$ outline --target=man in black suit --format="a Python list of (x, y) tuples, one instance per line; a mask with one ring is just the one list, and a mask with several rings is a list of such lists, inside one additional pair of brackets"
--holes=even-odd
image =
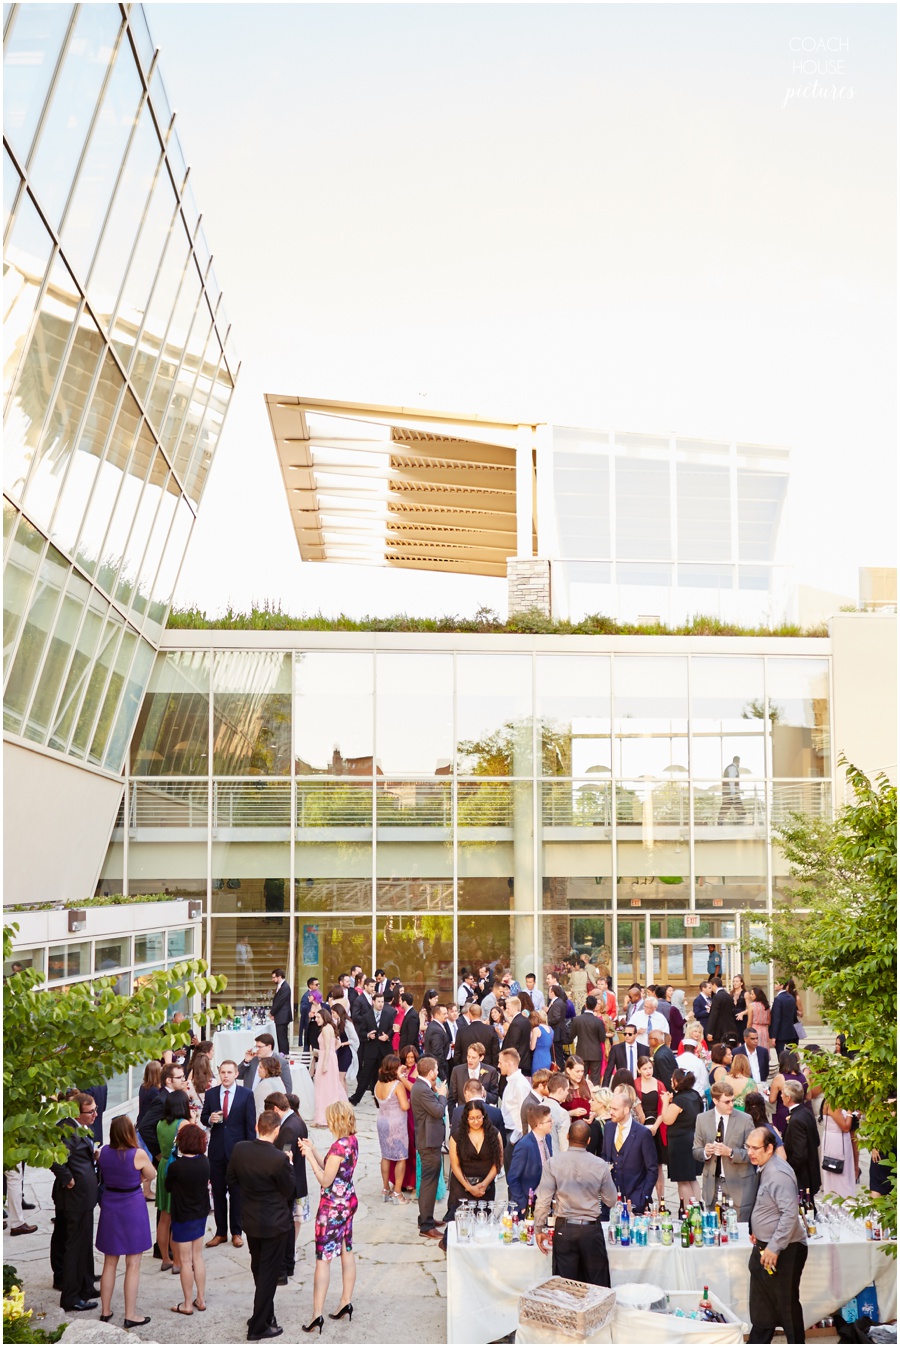
[(461, 1018), (457, 1035), (454, 1057), (454, 1065), (462, 1065), (466, 1060), (466, 1052), (469, 1045), (476, 1040), (486, 1048), (484, 1060), (487, 1065), (497, 1068), (500, 1045), (499, 1037), (491, 1025), (482, 1019), (480, 1007), (475, 1003), (471, 1003), (466, 1007), (465, 1022)]
[(624, 1042), (613, 1045), (610, 1051), (605, 1072), (603, 1078), (603, 1085), (608, 1086), (617, 1072), (623, 1069), (630, 1070), (637, 1081), (637, 1060), (641, 1053), (637, 1043), (637, 1026), (630, 1024), (626, 1024), (624, 1030)]
[(787, 1047), (795, 1048), (799, 1042), (795, 1026), (798, 1020), (797, 1000), (786, 986), (776, 982), (777, 991), (771, 1006), (769, 1033), (774, 1042), (777, 1058)]
[(266, 1110), (273, 1109), (281, 1124), (274, 1144), (278, 1150), (284, 1152), (289, 1146), (295, 1184), (294, 1199), (289, 1202), (292, 1218), (292, 1228), (285, 1240), (284, 1265), (277, 1284), (284, 1285), (294, 1275), (296, 1258), (296, 1241), (302, 1222), (302, 1212), (304, 1204), (308, 1205), (308, 1183), (305, 1159), (299, 1143), (308, 1137), (308, 1128), (299, 1113), (299, 1098), (295, 1095), (288, 1095), (279, 1092), (268, 1095), (264, 1106)]
[(472, 1041), (466, 1051), (466, 1063), (453, 1067), (449, 1081), (449, 1101), (452, 1108), (462, 1100), (466, 1083), (471, 1079), (479, 1082), (483, 1088), (488, 1102), (495, 1105), (498, 1101), (500, 1077), (497, 1069), (484, 1063), (485, 1048), (480, 1041)]
[(227, 1182), (241, 1191), (244, 1227), (246, 1231), (255, 1286), (253, 1312), (248, 1324), (247, 1341), (258, 1341), (278, 1336), (284, 1331), (275, 1322), (274, 1297), (283, 1265), (286, 1237), (293, 1232), (290, 1205), (295, 1193), (295, 1179), (290, 1160), (275, 1144), (280, 1128), (280, 1122), (275, 1110), (266, 1110), (256, 1120), (256, 1139), (241, 1141), (234, 1146), (227, 1168)]
[(395, 1014), (394, 1008), (386, 1003), (385, 997), (380, 994), (376, 994), (373, 1005), (377, 1026), (376, 1040), (378, 1044), (378, 1052), (377, 1067), (392, 1051), (392, 1037)]
[(77, 1117), (60, 1120), (68, 1155), (64, 1164), (54, 1163), (50, 1167), (55, 1176), (52, 1197), (55, 1207), (55, 1221), (50, 1243), (50, 1255), (54, 1289), (60, 1290), (60, 1307), (66, 1311), (84, 1311), (96, 1308), (93, 1262), (93, 1213), (98, 1201), (98, 1183), (94, 1163), (94, 1139), (76, 1130), (76, 1126), (84, 1128), (92, 1127), (96, 1114), (96, 1101), (85, 1092), (74, 1095), (79, 1111)]
[(419, 1016), (414, 1007), (414, 999), (411, 993), (403, 992), (400, 997), (403, 1014), (399, 1032), (399, 1042), (398, 1049), (402, 1057), (403, 1048), (410, 1046), (418, 1048)]
[(219, 1070), (220, 1085), (207, 1089), (200, 1121), (202, 1126), (210, 1128), (208, 1155), (213, 1198), (216, 1234), (205, 1246), (211, 1248), (227, 1242), (230, 1197), (230, 1226), (233, 1246), (242, 1247), (242, 1196), (240, 1188), (228, 1182), (228, 1163), (237, 1143), (253, 1139), (256, 1110), (253, 1092), (237, 1084), (237, 1066), (232, 1060), (221, 1063)]
[(713, 989), (708, 981), (700, 983), (698, 995), (693, 1000), (693, 1011), (694, 1017), (701, 1025), (705, 1039), (707, 1031), (707, 1026), (710, 1012)]
[(416, 1149), (421, 1161), (421, 1175), (418, 1200), (418, 1227), (420, 1236), (441, 1239), (441, 1233), (438, 1227), (445, 1222), (435, 1220), (434, 1209), (441, 1167), (441, 1149), (445, 1136), (444, 1117), (447, 1103), (446, 1086), (437, 1079), (437, 1061), (433, 1058), (424, 1055), (418, 1065), (418, 1075), (411, 1092), (410, 1105), (414, 1115)]
[(507, 1026), (503, 1042), (503, 1048), (514, 1048), (519, 1054), (519, 1069), (523, 1075), (531, 1077), (532, 1054), (530, 1045), (531, 1033), (530, 1015), (523, 1011), (518, 997), (513, 996), (507, 999), (507, 1010), (512, 1016)]
[(293, 1019), (292, 993), (290, 985), (285, 979), (285, 972), (283, 968), (277, 968), (272, 971), (271, 977), (275, 988), (271, 1006), (272, 1019), (275, 1025), (279, 1054), (287, 1054), (289, 1050), (289, 1026)]
[(742, 1026), (736, 1018), (736, 1007), (731, 993), (726, 988), (719, 988), (714, 995), (706, 1028), (706, 1038), (709, 1043), (727, 1043), (729, 1047), (741, 1041), (742, 1033)]
[[(353, 1005), (351, 1015), (359, 1040), (359, 1054), (357, 1084), (354, 1093), (350, 1098), (350, 1104), (356, 1106), (367, 1092), (374, 1087), (375, 1078), (381, 1059), (381, 1043), (379, 1039), (379, 1024), (370, 994), (374, 986), (374, 980), (369, 980), (366, 984), (366, 990), (359, 995)], [(383, 998), (379, 1003), (379, 1010), (383, 1009)]]
[(432, 1057), (437, 1061), (439, 1078), (445, 1082), (449, 1076), (449, 1064), (447, 1055), (452, 1043), (450, 1031), (447, 1024), (448, 1013), (446, 1005), (440, 1004), (435, 1007), (434, 1016), (426, 1027), (423, 1045), (423, 1056)]
[(347, 994), (352, 1015), (353, 1008), (356, 1001), (361, 992), (361, 983), (357, 982), (362, 975), (362, 969), (358, 964), (351, 967), (349, 975), (350, 983), (347, 990)]
[(744, 1055), (748, 1057), (751, 1067), (751, 1077), (762, 1086), (768, 1081), (770, 1066), (769, 1050), (758, 1046), (759, 1037), (757, 1029), (749, 1028), (744, 1030), (743, 1037), (743, 1044), (733, 1050), (733, 1056)]
[(665, 1043), (665, 1036), (661, 1030), (653, 1029), (649, 1035), (649, 1043), (653, 1065), (653, 1076), (661, 1082), (667, 1091), (671, 1090), (672, 1074), (678, 1065), (676, 1057), (672, 1051)]
[(584, 1011), (570, 1023), (570, 1033), (578, 1054), (584, 1060), (586, 1073), (592, 1084), (599, 1086), (606, 1038), (606, 1031), (604, 1022), (597, 1010), (597, 998), (590, 994), (584, 1001)]
[(819, 1135), (814, 1115), (808, 1103), (804, 1101), (804, 1090), (802, 1085), (795, 1081), (784, 1081), (781, 1092), (782, 1102), (788, 1107), (788, 1116), (783, 1132), (783, 1141), (787, 1160), (796, 1175), (798, 1188), (801, 1192), (806, 1191), (813, 1199), (821, 1187), (821, 1172), (819, 1154)]
[(375, 986), (374, 990), (376, 994), (386, 996), (389, 984), (389, 981), (383, 968), (377, 968), (374, 975)]

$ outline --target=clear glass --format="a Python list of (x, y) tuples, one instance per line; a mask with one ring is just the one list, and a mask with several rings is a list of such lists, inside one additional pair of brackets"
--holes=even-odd
[(603, 559), (612, 556), (610, 510), (610, 460), (607, 434), (554, 427), (553, 440), (554, 497), (561, 555), (568, 559)]
[(731, 558), (730, 469), (725, 466), (720, 467), (679, 462), (676, 467), (678, 549), (679, 561), (728, 562)]
[(90, 588), (85, 580), (73, 571), (69, 576), (65, 594), (58, 612), (43, 666), (24, 728), (25, 736), (38, 742), (45, 743), (50, 727), (50, 721), (60, 687), (76, 642), (79, 628), (89, 600)]
[(214, 841), (212, 849), (212, 912), (286, 914), (290, 909), (290, 883), (286, 876), (289, 872), (289, 846), (284, 843), (270, 844), (224, 843)]
[(208, 825), (209, 787), (207, 781), (156, 780), (151, 783), (132, 782), (129, 800), (129, 827), (141, 831), (153, 829), (185, 829), (205, 836)]
[(677, 779), (686, 774), (689, 765), (687, 755), (687, 660), (682, 657), (635, 657), (615, 656), (614, 663), (616, 734), (616, 775), (620, 777)]
[(3, 230), (5, 235), (9, 219), (15, 204), (19, 188), (22, 180), (8, 151), (4, 147), (3, 154)]
[(123, 693), (105, 754), (104, 764), (107, 769), (117, 773), (121, 771), (127, 746), (153, 662), (155, 650), (142, 638), (137, 644), (137, 648), (124, 687)]
[(620, 916), (616, 924), (616, 967), (617, 989), (620, 1000), (629, 983), (636, 982), (643, 986), (646, 980), (646, 939), (644, 918), (629, 920)]
[(4, 568), (3, 604), (4, 608), (4, 667), (8, 659), (27, 609), (35, 576), (37, 572), (44, 544), (44, 538), (24, 517), (20, 517)]
[[(731, 829), (739, 829), (738, 836), (766, 837), (766, 782), (741, 775), (728, 777), (710, 782), (696, 781), (692, 783), (695, 834), (702, 833), (711, 838), (732, 836)], [(718, 829), (729, 828), (729, 833), (719, 834)]]
[[(3, 302), (3, 395), (5, 403), (11, 390), (22, 358), (39, 293), (53, 248), (52, 241), (27, 192), (21, 194), (11, 235), (4, 249)], [(44, 409), (39, 402), (36, 410), (33, 396), (26, 390), (4, 417), (4, 437), (11, 449), (17, 444), (26, 445), (31, 424)], [(21, 451), (4, 470), (5, 489), (20, 500), (25, 478), (21, 468), (22, 458)]]
[(187, 651), (158, 655), (142, 705), (132, 745), (131, 774), (149, 776), (199, 776), (208, 773), (209, 733), (209, 693), (210, 661), (207, 652)]
[(307, 842), (298, 843), (295, 848), (295, 910), (300, 913), (319, 912), (372, 912), (372, 847), (357, 843), (324, 840), (317, 843)]
[(611, 917), (598, 916), (592, 917), (573, 914), (561, 913), (541, 918), (542, 952), (541, 967), (538, 971), (538, 985), (546, 990), (546, 978), (549, 973), (564, 976), (564, 961), (572, 962), (585, 955), (602, 976), (611, 977), (613, 969), (613, 921)]
[(126, 683), (139, 638), (130, 627), (126, 627), (122, 635), (109, 681), (106, 688), (88, 754), (88, 761), (98, 765), (102, 763), (114, 723), (121, 696)]
[(376, 886), (376, 907), (379, 914), (420, 912), (427, 913), (453, 911), (453, 880), (446, 877), (434, 877), (422, 878), (414, 876), (405, 878), (379, 879)]
[[(614, 881), (611, 875), (612, 863), (611, 848), (592, 846), (591, 857), (584, 857), (569, 866), (565, 863), (570, 859), (564, 853), (556, 863), (550, 858), (545, 859), (542, 876), (542, 909), (547, 912), (568, 911), (600, 911), (612, 908)], [(592, 863), (598, 873), (587, 875), (560, 874), (559, 870), (579, 868), (586, 871)]]
[(169, 471), (162, 452), (156, 451), (153, 455), (129, 537), (125, 548), (116, 586), (115, 597), (126, 607), (133, 605), (140, 613), (146, 601), (139, 593), (138, 586), (142, 563), (160, 503), (164, 496)]
[(466, 654), (457, 655), (457, 769), (466, 775), (487, 776), (528, 776), (532, 769), (532, 685), (530, 656), (513, 654)]
[(213, 826), (222, 837), (222, 829), (251, 830), (254, 837), (290, 836), (291, 790), (289, 782), (267, 781), (216, 781), (214, 785)]
[(381, 829), (437, 829), (448, 830), (452, 828), (452, 787), (450, 781), (412, 781), (406, 780), (392, 781), (379, 778), (376, 787), (376, 810), (377, 826)]
[(155, 399), (148, 399), (154, 365), (148, 354), (159, 353), (162, 361), (166, 335), (188, 261), (188, 251), (186, 241), (180, 229), (173, 227), (148, 301), (143, 329), (141, 335), (141, 359), (135, 362), (133, 373), (136, 388), (145, 401), (148, 418), (157, 431), (161, 431), (164, 420), (164, 410), (175, 371), (174, 364), (169, 364), (164, 376), (169, 383), (164, 393), (158, 389)]
[(616, 488), (616, 555), (623, 560), (672, 560), (670, 502), (670, 473), (668, 461), (630, 458), (618, 455), (615, 464)]
[(170, 472), (160, 495), (155, 516), (140, 566), (132, 600), (132, 620), (139, 625), (148, 608), (157, 572), (175, 512), (181, 496), (180, 489), (174, 475)]
[(61, 237), (68, 261), (82, 279), (87, 276), (139, 108), (142, 89), (129, 44), (123, 41), (119, 47), (115, 65), (105, 92), (101, 109), (93, 129), (85, 160), (80, 170), (62, 226)]
[(84, 144), (94, 116), (104, 79), (112, 58), (121, 24), (121, 12), (114, 6), (89, 4), (79, 7), (72, 37), (69, 43), (62, 68), (43, 119), (36, 147), (29, 166), (29, 176), (49, 220), (54, 227), (58, 226)]
[(607, 778), (596, 777), (588, 780), (545, 782), (542, 786), (542, 825), (544, 829), (591, 829), (590, 839), (591, 843), (610, 836), (612, 816), (612, 782)]
[(114, 665), (125, 627), (122, 620), (112, 610), (101, 638), (96, 656), (87, 679), (85, 693), (68, 750), (73, 756), (82, 757), (86, 755), (96, 720), (103, 702), (106, 686)]
[(694, 777), (709, 778), (720, 777), (734, 763), (742, 775), (766, 776), (765, 713), (765, 692), (763, 658), (696, 657), (691, 660), (691, 770)]
[(158, 963), (164, 958), (165, 948), (165, 932), (152, 932), (134, 936), (134, 961), (136, 965), (148, 963)]
[(713, 564), (694, 563), (680, 563), (677, 569), (677, 583), (679, 587), (704, 589), (731, 592), (734, 588), (734, 567), (727, 563)]
[(594, 772), (608, 777), (611, 766), (611, 745), (610, 662), (608, 656), (539, 654), (536, 660), (536, 714), (540, 729), (542, 753), (541, 771), (544, 776), (578, 776)]
[(3, 976), (4, 980), (14, 972), (35, 968), (43, 974), (45, 958), (45, 949), (41, 947), (28, 949), (22, 948), (15, 948), (11, 958), (3, 961)]
[(175, 369), (171, 378), (161, 380), (162, 362), (157, 370), (151, 393), (152, 404), (165, 414), (164, 420), (157, 418), (162, 428), (160, 438), (170, 460), (174, 463), (174, 451), (197, 376), (197, 361), (189, 348), (189, 339), (194, 328), (204, 328), (203, 343), (206, 331), (202, 313), (195, 323), (200, 295), (200, 282), (194, 267), (190, 264), (185, 271), (167, 335), (167, 347), (173, 354)]
[(740, 560), (750, 562), (772, 562), (775, 558), (777, 538), (787, 491), (788, 475), (739, 468), (737, 472), (738, 542)]
[(513, 906), (514, 876), (512, 872), (512, 848), (499, 846), (489, 847), (460, 844), (458, 851), (457, 905), (459, 912), (480, 910), (509, 912)]
[(318, 831), (332, 829), (367, 829), (367, 836), (371, 837), (373, 797), (373, 782), (343, 778), (339, 781), (323, 780), (298, 780), (296, 824), (300, 836), (312, 838)]
[(129, 25), (134, 41), (136, 50), (145, 74), (149, 73), (156, 49), (148, 26), (146, 14), (142, 5), (133, 5), (129, 15)]
[(373, 775), (373, 656), (369, 653), (301, 652), (295, 656), (294, 676), (295, 696), (294, 752), (297, 775), (311, 775), (323, 773), (335, 776)]
[(69, 563), (55, 548), (49, 547), (42, 563), (36, 585), (33, 590), (15, 658), (9, 673), (4, 694), (4, 728), (13, 732), (22, 732), (24, 715), (35, 683), (43, 654), (54, 625), (61, 595), (69, 572)]
[(772, 730), (772, 776), (786, 778), (828, 777), (831, 773), (830, 744), (829, 677), (828, 661), (824, 659), (784, 658), (773, 657), (767, 660), (768, 698), (768, 715)]
[(211, 1005), (265, 1005), (270, 1002), (272, 993), (271, 970), (276, 967), (287, 967), (289, 953), (289, 919), (283, 916), (248, 918), (221, 916), (214, 918), (211, 925), (212, 945), (210, 956), (210, 964), (228, 978), (228, 989), (211, 995)]
[(664, 779), (645, 778), (637, 780), (617, 781), (615, 787), (615, 812), (618, 836), (640, 836), (653, 842), (655, 829), (665, 828), (664, 836), (669, 836), (674, 829), (679, 837), (687, 838), (690, 809), (690, 797), (687, 776)]
[(174, 959), (180, 961), (190, 958), (194, 955), (194, 928), (183, 928), (183, 929), (167, 932), (167, 958), (170, 960)]
[(11, 29), (4, 42), (4, 70), (3, 75), (4, 131), (21, 162), (26, 162), (73, 11), (72, 4), (20, 4), (17, 8)]
[(460, 967), (477, 967), (480, 963), (492, 964), (496, 961), (505, 969), (516, 968), (516, 937), (519, 925), (505, 913), (494, 915), (464, 915), (460, 913), (457, 919), (458, 956)]
[[(735, 854), (732, 873), (708, 875), (697, 873), (695, 891), (697, 908), (721, 908), (726, 911), (737, 910), (764, 910), (766, 906), (767, 882), (764, 871), (765, 855), (761, 843), (749, 855)], [(751, 865), (748, 873), (743, 866), (755, 857), (757, 863), (756, 868), (764, 872), (754, 874)], [(697, 863), (699, 867), (703, 858), (698, 848)]]
[[(182, 495), (177, 502), (175, 513), (155, 580), (151, 589), (151, 600), (144, 631), (152, 638), (157, 638), (166, 616), (179, 570), (188, 544), (195, 517), (186, 499)], [(158, 629), (150, 630), (151, 623)]]
[(211, 389), (201, 431), (197, 435), (193, 453), (184, 477), (184, 489), (193, 502), (199, 502), (217, 444), (233, 389), (233, 383), (224, 364), (218, 342), (214, 332), (209, 341), (218, 348), (219, 366)]
[(94, 973), (105, 975), (116, 969), (129, 967), (131, 963), (131, 937), (118, 936), (105, 938), (96, 940), (94, 948)]
[[(65, 753), (78, 708), (81, 702), (104, 627), (109, 605), (96, 591), (91, 591), (66, 677), (64, 687), (53, 715), (53, 722), (48, 740), (49, 746)], [(87, 589), (86, 583), (79, 578), (79, 583)]]
[(831, 818), (831, 785), (829, 781), (808, 780), (789, 782), (776, 782), (772, 784), (772, 824), (774, 828), (791, 821), (790, 816), (794, 814), (801, 814), (809, 818), (827, 819)]
[(453, 662), (451, 654), (395, 653), (379, 652), (376, 656), (376, 744), (379, 769), (389, 775), (449, 775), (452, 769), (453, 747)]
[[(208, 306), (202, 297), (198, 304), (189, 333), (178, 385), (168, 411), (162, 433), (164, 444), (177, 472), (183, 477), (195, 452), (215, 374), (214, 367), (206, 363), (206, 352), (211, 346), (217, 357), (218, 347)], [(192, 262), (186, 273), (182, 289), (200, 284)]]
[(377, 917), (376, 925), (375, 966), (384, 968), (387, 977), (401, 977), (405, 990), (413, 995), (416, 1006), (421, 1005), (426, 990), (437, 990), (442, 1002), (452, 998), (455, 992), (453, 962), (453, 915), (442, 916), (431, 913), (413, 915), (395, 914)]
[(231, 651), (215, 655), (213, 670), (213, 772), (218, 775), (290, 775), (291, 729), (291, 656), (277, 651)]
[(113, 595), (146, 475), (154, 453), (152, 438), (145, 426), (141, 424), (138, 404), (127, 390), (121, 402), (84, 521), (76, 555), (82, 565), (108, 593)]
[[(295, 944), (297, 961), (293, 987), (305, 990), (309, 978), (318, 977), (321, 989), (328, 990), (353, 965), (358, 964), (367, 970), (376, 966), (371, 917), (335, 917), (306, 919), (302, 914), (296, 920)], [(266, 970), (279, 965), (272, 963)]]
[(48, 952), (48, 981), (52, 982), (87, 975), (91, 972), (90, 961), (90, 942), (50, 946)]

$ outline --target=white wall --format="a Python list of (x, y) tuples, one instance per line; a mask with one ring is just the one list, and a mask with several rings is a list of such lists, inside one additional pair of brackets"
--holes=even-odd
[(4, 741), (4, 905), (53, 900), (80, 900), (93, 895), (123, 791), (122, 782), (45, 753)]
[(842, 752), (849, 761), (871, 777), (882, 770), (893, 783), (897, 781), (897, 616), (891, 613), (847, 613), (834, 616), (829, 624), (833, 658), (833, 710), (834, 742), (833, 746), (836, 805), (845, 803), (843, 774), (837, 766), (837, 759)]

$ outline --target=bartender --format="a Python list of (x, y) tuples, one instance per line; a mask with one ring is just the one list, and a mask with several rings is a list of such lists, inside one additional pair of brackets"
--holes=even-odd
[(750, 1161), (759, 1171), (759, 1184), (750, 1220), (751, 1239), (749, 1305), (751, 1324), (750, 1343), (771, 1343), (777, 1325), (782, 1328), (787, 1343), (806, 1342), (800, 1294), (800, 1282), (808, 1253), (806, 1229), (798, 1211), (798, 1190), (795, 1174), (790, 1165), (776, 1156), (773, 1134), (766, 1128), (758, 1128), (748, 1135), (746, 1145)]
[(568, 1133), (569, 1149), (551, 1156), (544, 1168), (537, 1196), (535, 1215), (536, 1241), (543, 1252), (548, 1253), (547, 1222), (551, 1204), (555, 1200), (556, 1219), (552, 1244), (552, 1273), (556, 1275), (596, 1285), (610, 1287), (610, 1272), (605, 1240), (600, 1218), (601, 1206), (613, 1207), (618, 1199), (608, 1162), (586, 1152), (591, 1130), (588, 1121), (578, 1119), (571, 1123)]

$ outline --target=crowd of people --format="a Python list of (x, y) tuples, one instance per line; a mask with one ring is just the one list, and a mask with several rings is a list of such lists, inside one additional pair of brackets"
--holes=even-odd
[[(464, 1200), (493, 1201), (500, 1181), (522, 1216), (536, 1194), (537, 1243), (546, 1250), (551, 1202), (554, 1209), (553, 1271), (559, 1275), (609, 1286), (608, 1256), (601, 1223), (619, 1201), (637, 1215), (664, 1201), (667, 1176), (684, 1207), (699, 1199), (711, 1207), (723, 1190), (754, 1239), (750, 1268), (751, 1341), (769, 1341), (778, 1323), (792, 1341), (803, 1341), (799, 1297), (807, 1231), (788, 1214), (820, 1193), (853, 1194), (860, 1179), (856, 1115), (832, 1107), (811, 1082), (801, 1058), (802, 1006), (793, 983), (779, 984), (773, 1002), (737, 975), (724, 987), (718, 950), (710, 945), (709, 973), (690, 1002), (672, 985), (630, 986), (619, 999), (608, 970), (582, 955), (521, 983), (499, 962), (462, 970), (455, 1003), (428, 989), (419, 1005), (399, 980), (353, 967), (323, 994), (311, 977), (299, 1007), (299, 1043), (311, 1064), (294, 1091), (286, 1030), (259, 1034), (242, 1061), (214, 1061), (213, 1042), (198, 1038), (146, 1065), (135, 1122), (123, 1114), (112, 1119), (107, 1144), (97, 1148), (98, 1090), (72, 1092), (79, 1113), (63, 1123), (68, 1159), (54, 1168), (55, 1222), (50, 1254), (61, 1305), (67, 1312), (97, 1309), (109, 1321), (119, 1258), (124, 1258), (125, 1327), (149, 1323), (138, 1308), (141, 1259), (149, 1249), (180, 1282), (180, 1297), (169, 1309), (183, 1317), (207, 1311), (205, 1252), (228, 1242), (248, 1245), (255, 1290), (248, 1341), (281, 1336), (275, 1313), (275, 1292), (295, 1275), (298, 1235), (310, 1216), (310, 1181), (318, 1183), (312, 1316), (303, 1331), (322, 1334), (332, 1259), (341, 1261), (341, 1296), (331, 1319), (353, 1318), (356, 1108), (371, 1096), (374, 1105), (383, 1203), (404, 1206), (416, 1197), (418, 1234), (447, 1248), (447, 1228)], [(91, 1219), (100, 1201), (95, 1247), (105, 1256), (98, 1289), (93, 1271)], [(284, 970), (273, 971), (275, 993), (283, 1004)], [(309, 1128), (326, 1130), (328, 1146), (313, 1144)], [(789, 1275), (774, 1279), (768, 1273), (780, 1258)], [(206, 1238), (211, 1206), (215, 1233)]]

